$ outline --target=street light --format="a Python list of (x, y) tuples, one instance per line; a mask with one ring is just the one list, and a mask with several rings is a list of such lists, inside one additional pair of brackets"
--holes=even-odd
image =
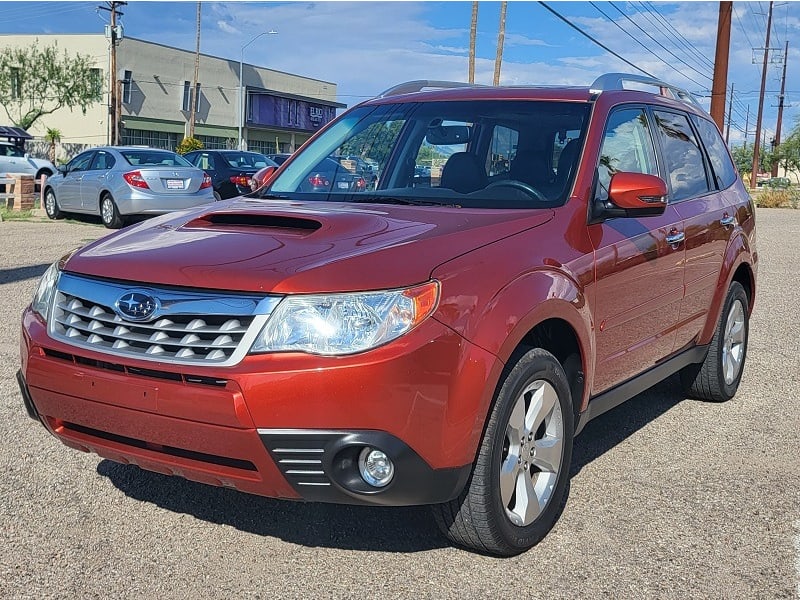
[(238, 133), (238, 149), (243, 150), (243, 139), (242, 135), (244, 112), (243, 65), (243, 57), (245, 48), (264, 35), (276, 35), (278, 32), (274, 30), (270, 30), (258, 34), (241, 47), (239, 66), (238, 105), (237, 117)]

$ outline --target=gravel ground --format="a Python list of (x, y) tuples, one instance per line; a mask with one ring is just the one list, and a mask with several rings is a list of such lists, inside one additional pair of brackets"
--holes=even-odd
[(677, 390), (675, 379), (663, 383), (591, 423), (577, 440), (570, 499), (557, 528), (537, 547), (516, 559), (492, 559), (447, 546), (425, 507), (393, 509), (304, 504), (276, 501), (151, 473), (65, 448), (25, 415), (14, 377), (18, 364), (19, 317), (46, 266), (70, 248), (106, 233), (100, 226), (70, 222), (2, 222), (0, 228), (3, 249), (0, 280), (0, 598), (187, 597), (373, 598), (654, 597), (776, 598), (800, 596), (800, 420), (797, 405), (800, 389), (800, 290), (800, 211), (762, 209), (759, 213), (759, 287), (745, 375), (737, 397), (724, 406), (687, 400)]

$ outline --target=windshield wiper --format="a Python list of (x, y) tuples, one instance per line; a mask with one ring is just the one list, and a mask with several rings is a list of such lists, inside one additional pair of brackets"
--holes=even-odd
[(429, 206), (447, 206), (460, 207), (458, 203), (429, 200), (414, 198), (399, 197), (379, 196), (354, 196), (350, 202), (357, 203), (393, 204), (400, 205)]

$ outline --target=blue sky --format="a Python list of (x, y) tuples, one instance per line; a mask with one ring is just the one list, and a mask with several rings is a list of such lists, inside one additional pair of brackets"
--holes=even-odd
[[(352, 105), (402, 81), (416, 79), (466, 80), (471, 2), (203, 2), (202, 11), (201, 52), (238, 60), (242, 45), (261, 32), (275, 28), (277, 36), (264, 36), (245, 50), (245, 62), (338, 83), (339, 101)], [(702, 95), (709, 93), (718, 13), (718, 2), (644, 2), (551, 2), (551, 7), (620, 55), (657, 76)], [(563, 23), (536, 2), (508, 2), (501, 84), (590, 84), (597, 75), (609, 71), (633, 72), (631, 68)], [(742, 141), (746, 110), (750, 106), (750, 131), (754, 131), (762, 66), (753, 64), (753, 46), (763, 48), (768, 2), (735, 2), (728, 83), (734, 83), (737, 92), (731, 139)], [(0, 1), (0, 33), (101, 33), (107, 13), (96, 11), (99, 2), (16, 2)], [(149, 2), (133, 0), (122, 10), (125, 35), (194, 50), (196, 2)], [(782, 49), (787, 38), (790, 46), (787, 79), (787, 108), (784, 113), (784, 137), (800, 111), (800, 2), (776, 3), (770, 46)], [(491, 83), (497, 39), (500, 2), (481, 2), (479, 9), (476, 82)], [(771, 137), (775, 126), (781, 64), (769, 68), (763, 125)]]

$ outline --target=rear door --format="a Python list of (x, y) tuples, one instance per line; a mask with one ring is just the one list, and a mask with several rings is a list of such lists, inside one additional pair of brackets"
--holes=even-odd
[[(672, 352), (683, 293), (684, 245), (678, 239), (682, 230), (682, 219), (673, 205), (668, 205), (662, 215), (636, 218), (612, 218), (588, 227), (595, 249), (596, 271), (596, 367), (592, 393), (597, 394), (627, 380), (651, 367)], [(631, 172), (661, 175), (654, 140), (654, 128), (646, 107), (629, 105), (617, 108), (611, 112), (606, 125), (597, 170), (597, 201), (607, 201), (610, 178), (617, 172)]]
[(715, 124), (706, 119), (692, 115), (693, 129), (687, 114), (659, 109), (653, 112), (659, 127), (660, 137), (676, 209), (684, 221), (686, 258), (685, 293), (675, 345), (679, 349), (693, 342), (705, 324), (719, 278), (728, 241), (735, 224), (734, 219), (735, 212), (728, 191), (736, 181), (736, 172)]

